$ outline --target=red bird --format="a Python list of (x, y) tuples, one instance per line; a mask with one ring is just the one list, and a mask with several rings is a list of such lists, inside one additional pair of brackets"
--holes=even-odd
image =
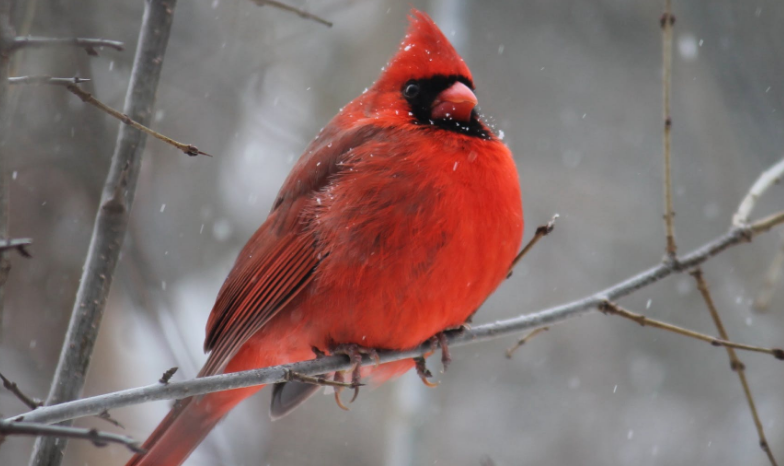
[[(268, 217), (243, 248), (220, 291), (207, 324), (204, 349), (211, 352), (199, 376), (234, 372), (312, 359), (318, 352), (351, 354), (366, 348), (398, 350), (416, 347), (444, 330), (462, 325), (505, 278), (522, 240), (523, 216), (517, 173), (510, 151), (478, 117), (471, 71), (428, 15), (412, 9), (409, 29), (400, 47), (375, 84), (341, 110), (306, 149), (284, 183)], [(147, 454), (134, 456), (129, 466), (169, 466), (181, 464), (212, 428), (240, 401), (262, 388), (249, 387), (180, 400), (144, 444)], [(270, 410), (274, 418), (290, 412), (319, 387), (290, 382), (276, 385)], [(415, 362), (408, 360), (363, 370), (376, 384), (412, 368)]]

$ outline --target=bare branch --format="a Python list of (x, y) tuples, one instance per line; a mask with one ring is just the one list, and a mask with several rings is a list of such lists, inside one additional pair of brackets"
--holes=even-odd
[(13, 39), (10, 48), (11, 52), (24, 48), (59, 47), (65, 46), (70, 47), (79, 47), (84, 49), (88, 55), (95, 56), (99, 55), (97, 51), (98, 48), (108, 47), (118, 51), (124, 51), (124, 44), (118, 41), (92, 38), (62, 38), (40, 37), (27, 36), (25, 37), (17, 37)]
[[(740, 360), (732, 347), (726, 345), (726, 348), (732, 370), (737, 373), (750, 409), (755, 426), (758, 433), (760, 447), (766, 454), (772, 466), (778, 466), (768, 443), (765, 435), (763, 426), (758, 415), (754, 400), (749, 385), (745, 376), (745, 366)], [(728, 336), (701, 270), (698, 268), (690, 273), (695, 279), (699, 290), (705, 302), (721, 338), (727, 340)]]
[(42, 84), (59, 85), (79, 84), (90, 81), (90, 79), (77, 77), (65, 78), (46, 76), (23, 76), (19, 77), (8, 77), (8, 84), (31, 84), (38, 85)]
[[(127, 227), (146, 138), (145, 133), (126, 125), (121, 125), (95, 222), (88, 252), (67, 332), (46, 405), (53, 405), (78, 398), (81, 393)], [(171, 27), (176, 0), (148, 0), (145, 6), (135, 59), (126, 96), (124, 112), (135, 120), (147, 123), (151, 120), (156, 91)], [(57, 466), (61, 461), (66, 439), (38, 438), (30, 464), (36, 466)], [(76, 85), (69, 84), (68, 89), (80, 91)], [(106, 410), (101, 408), (96, 414)]]
[(162, 141), (175, 147), (189, 156), (205, 155), (211, 157), (211, 155), (198, 149), (195, 145), (182, 143), (174, 140), (162, 134), (155, 131), (133, 119), (126, 114), (122, 113), (98, 100), (91, 94), (85, 91), (74, 84), (70, 83), (65, 85), (66, 89), (77, 96), (84, 102), (94, 106), (125, 124), (148, 134)]
[(0, 372), (0, 378), (3, 382), (3, 386), (17, 397), (20, 401), (31, 409), (36, 409), (44, 404), (42, 401), (38, 399), (30, 397), (21, 390), (16, 383), (8, 379)]
[[(9, 103), (8, 94), (8, 78), (10, 74), (11, 58), (10, 48), (15, 34), (11, 22), (12, 0), (0, 0), (0, 146), (5, 146), (5, 139), (10, 132), (11, 112), (12, 107)], [(1, 150), (0, 155), (0, 240), (10, 238), (9, 212), (9, 185), (6, 172), (8, 163), (7, 158), (7, 150)], [(2, 333), (2, 325), (4, 310), (5, 285), (11, 266), (7, 253), (0, 249), (0, 337)]]
[(542, 327), (533, 330), (520, 339), (516, 344), (509, 348), (507, 350), (505, 354), (508, 359), (512, 358), (514, 352), (529, 341), (530, 339), (539, 334), (549, 330), (549, 327)]
[(731, 349), (736, 349), (769, 354), (781, 360), (784, 360), (784, 350), (777, 348), (765, 348), (757, 346), (742, 344), (729, 341), (726, 337), (718, 338), (690, 330), (671, 324), (653, 319), (643, 315), (635, 313), (625, 309), (610, 301), (605, 301), (599, 305), (599, 309), (602, 313), (620, 316), (633, 321), (642, 326), (647, 326), (667, 331), (710, 343), (715, 346), (721, 346)]
[(762, 287), (754, 301), (753, 306), (756, 311), (767, 311), (780, 279), (782, 270), (784, 267), (784, 235), (782, 233), (779, 246), (772, 260), (765, 277)]
[(765, 232), (778, 225), (784, 222), (784, 211), (780, 211), (763, 218), (755, 222), (748, 227), (751, 234), (755, 235), (760, 233)]
[(105, 421), (117, 427), (124, 429), (125, 427), (124, 425), (112, 417), (108, 411), (109, 410), (106, 410), (96, 415), (96, 417)]
[(139, 442), (129, 437), (112, 433), (100, 431), (95, 429), (80, 428), (65, 426), (55, 426), (37, 423), (17, 422), (11, 422), (0, 420), (0, 438), (13, 435), (40, 436), (59, 438), (75, 438), (89, 440), (97, 447), (103, 447), (110, 443), (117, 443), (125, 446), (134, 453), (145, 453), (146, 451), (141, 447)]
[(17, 251), (22, 256), (27, 258), (31, 258), (32, 256), (26, 248), (28, 246), (32, 244), (32, 240), (28, 238), (20, 238), (16, 239), (10, 239), (6, 240), (0, 239), (0, 253), (12, 249)]
[[(351, 369), (353, 365), (341, 356), (329, 356), (314, 360), (285, 365), (195, 379), (184, 382), (173, 382), (166, 385), (156, 384), (45, 407), (13, 417), (12, 419), (34, 422), (53, 423), (96, 414), (106, 410), (158, 400), (178, 399), (218, 391), (286, 381), (287, 370), (303, 375), (313, 376)], [(654, 283), (674, 273), (679, 273), (697, 266), (732, 246), (747, 242), (754, 234), (755, 224), (747, 228), (735, 228), (675, 261), (666, 261), (612, 286), (582, 299), (533, 313), (528, 313), (509, 319), (448, 333), (447, 339), (449, 347), (456, 347), (494, 339), (562, 322), (577, 317), (595, 309), (605, 300), (615, 300)], [(379, 363), (385, 363), (405, 359), (415, 358), (433, 351), (430, 343), (426, 342), (420, 347), (405, 351), (379, 352)], [(364, 357), (362, 365), (377, 364), (373, 358)]]
[(547, 224), (539, 226), (536, 230), (534, 235), (532, 238), (514, 259), (510, 267), (507, 277), (508, 278), (512, 276), (513, 270), (519, 262), (532, 248), (542, 237), (546, 236), (554, 230), (555, 222), (560, 215), (556, 213)]
[(173, 375), (177, 372), (178, 368), (179, 367), (172, 367), (164, 372), (162, 376), (159, 380), (159, 383), (164, 384), (168, 384), (170, 381)]
[(670, 109), (671, 97), (672, 67), (672, 48), (673, 26), (676, 18), (672, 15), (672, 0), (665, 0), (665, 10), (660, 19), (660, 23), (662, 31), (662, 71), (663, 93), (663, 118), (664, 122), (663, 133), (664, 179), (665, 211), (664, 215), (667, 245), (666, 251), (669, 258), (674, 259), (677, 252), (674, 234), (674, 214), (672, 194), (671, 165), (671, 132), (672, 122)]
[(762, 173), (750, 189), (740, 204), (737, 211), (733, 217), (733, 225), (741, 227), (748, 223), (748, 219), (759, 198), (773, 185), (779, 183), (784, 175), (784, 158)]
[(327, 26), (328, 27), (332, 27), (333, 23), (302, 9), (297, 8), (275, 0), (250, 0), (259, 6), (263, 6), (267, 5), (286, 11), (293, 13), (305, 19), (310, 19)]

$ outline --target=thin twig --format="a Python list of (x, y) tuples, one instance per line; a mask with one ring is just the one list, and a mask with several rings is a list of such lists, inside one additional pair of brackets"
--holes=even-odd
[(507, 278), (511, 277), (515, 267), (519, 262), (532, 248), (539, 240), (553, 231), (555, 224), (555, 222), (560, 215), (556, 213), (547, 224), (539, 226), (536, 230), (533, 237), (531, 239), (526, 245), (518, 254), (514, 259), (509, 269), (507, 276)]
[(327, 26), (328, 27), (332, 27), (333, 23), (322, 18), (305, 10), (291, 6), (276, 0), (250, 0), (259, 6), (263, 6), (267, 5), (286, 11), (293, 13), (305, 19), (310, 19)]
[(784, 350), (777, 348), (767, 348), (751, 345), (742, 344), (733, 342), (724, 337), (718, 338), (647, 317), (627, 310), (610, 301), (605, 301), (598, 306), (599, 310), (606, 314), (617, 315), (633, 321), (642, 326), (646, 326), (660, 329), (710, 343), (715, 346), (722, 346), (727, 348), (769, 354), (781, 360), (784, 360)]
[(4, 252), (12, 249), (18, 252), (22, 256), (27, 258), (31, 258), (32, 256), (26, 247), (32, 244), (32, 240), (28, 238), (21, 238), (4, 240), (0, 238), (0, 252)]
[(20, 389), (16, 383), (10, 380), (0, 373), (0, 378), (3, 382), (3, 386), (12, 393), (24, 404), (29, 408), (33, 410), (43, 406), (43, 402), (36, 398), (31, 397), (27, 395)]
[(784, 220), (784, 210), (779, 212), (775, 213), (756, 221), (748, 227), (749, 232), (753, 235), (764, 232), (769, 230), (775, 226), (781, 224)]
[[(8, 159), (8, 151), (6, 143), (12, 119), (7, 79), (10, 75), (11, 55), (10, 48), (15, 34), (11, 22), (11, 15), (13, 0), (0, 0), (0, 147), (4, 147), (0, 152), (0, 240), (10, 238), (10, 225), (9, 200), (10, 190), (7, 173)], [(0, 340), (2, 336), (2, 326), (4, 311), (5, 285), (10, 271), (11, 265), (6, 252), (0, 250)]]
[(146, 451), (141, 447), (139, 442), (129, 437), (117, 434), (101, 431), (94, 429), (80, 428), (65, 426), (55, 426), (37, 423), (19, 422), (11, 422), (0, 420), (0, 438), (13, 435), (19, 435), (60, 438), (75, 438), (88, 440), (98, 447), (103, 447), (110, 443), (117, 443), (125, 446), (134, 453), (145, 453)]
[(10, 48), (11, 52), (24, 48), (57, 47), (66, 46), (83, 48), (90, 56), (98, 56), (97, 49), (105, 47), (111, 48), (120, 51), (124, 51), (124, 44), (118, 41), (92, 38), (62, 38), (40, 37), (27, 36), (14, 38)]
[(671, 163), (671, 133), (672, 121), (670, 109), (671, 97), (672, 67), (672, 31), (675, 19), (672, 13), (672, 0), (665, 0), (665, 10), (660, 19), (660, 23), (662, 31), (662, 72), (663, 94), (663, 119), (664, 123), (663, 132), (664, 180), (665, 211), (664, 215), (666, 235), (666, 248), (667, 256), (671, 259), (675, 259), (677, 252), (674, 231), (674, 214), (672, 194)]
[[(146, 139), (145, 134), (127, 125), (121, 125), (104, 188), (69, 325), (47, 401), (48, 406), (76, 399), (80, 394), (83, 386), (127, 227)], [(147, 123), (151, 120), (156, 91), (171, 28), (176, 0), (150, 0), (145, 3), (144, 13), (124, 108), (124, 112), (136, 121)], [(35, 444), (30, 466), (58, 466), (62, 459), (66, 439), (39, 438)], [(66, 87), (81, 92), (76, 85), (71, 84)], [(104, 408), (92, 414), (97, 414), (109, 408)]]
[(514, 345), (506, 350), (506, 358), (511, 359), (514, 352), (519, 348), (525, 344), (532, 338), (537, 335), (541, 333), (549, 330), (549, 327), (542, 327), (533, 330), (524, 336)]
[(168, 384), (170, 381), (173, 375), (177, 372), (178, 368), (179, 367), (172, 367), (164, 372), (162, 376), (159, 380), (159, 383), (164, 384)]
[(96, 417), (105, 421), (117, 427), (124, 429), (126, 427), (111, 416), (108, 410), (106, 410), (96, 415)]
[[(11, 419), (51, 423), (93, 415), (106, 410), (160, 400), (177, 399), (219, 391), (286, 381), (287, 370), (311, 376), (350, 369), (353, 365), (342, 356), (328, 356), (317, 359), (286, 365), (194, 379), (184, 382), (172, 382), (167, 385), (155, 384), (41, 408), (15, 416)], [(448, 346), (455, 347), (491, 340), (558, 323), (580, 316), (594, 309), (606, 300), (615, 300), (648, 286), (672, 274), (681, 272), (699, 265), (730, 247), (747, 242), (753, 236), (754, 224), (748, 228), (734, 228), (675, 261), (666, 261), (603, 290), (576, 301), (533, 313), (528, 313), (509, 319), (448, 333)], [(427, 342), (417, 348), (403, 351), (379, 352), (380, 363), (414, 358), (432, 352), (431, 344)], [(377, 364), (372, 358), (364, 357), (361, 365)]]
[(57, 85), (66, 85), (86, 83), (90, 81), (90, 79), (77, 77), (67, 78), (44, 76), (22, 76), (18, 77), (8, 77), (8, 84), (31, 84), (38, 85), (42, 84)]
[[(752, 415), (759, 439), (759, 445), (766, 454), (772, 466), (778, 466), (766, 438), (763, 426), (760, 420), (750, 388), (745, 375), (745, 366), (740, 360), (732, 347), (726, 346), (726, 348), (732, 370), (737, 373)], [(721, 338), (725, 340), (729, 338), (711, 295), (707, 284), (702, 273), (701, 269), (698, 268), (690, 273), (695, 279), (699, 290), (705, 302)]]
[(291, 371), (286, 372), (286, 381), (293, 381), (315, 385), (339, 388), (355, 388), (359, 386), (364, 386), (364, 384), (350, 382), (352, 383), (327, 379), (323, 377), (316, 377), (305, 375)]
[(780, 280), (782, 270), (784, 267), (784, 233), (780, 238), (780, 243), (778, 248), (765, 275), (764, 282), (753, 303), (754, 309), (758, 311), (766, 311), (769, 306)]
[(741, 202), (732, 220), (734, 225), (740, 227), (747, 224), (749, 217), (759, 198), (773, 185), (779, 183), (784, 175), (784, 158), (762, 173), (750, 189)]
[(94, 106), (125, 124), (144, 132), (162, 141), (175, 147), (189, 156), (205, 155), (211, 157), (211, 155), (198, 149), (195, 145), (182, 143), (174, 140), (158, 132), (151, 129), (143, 124), (107, 105), (97, 99), (91, 94), (85, 91), (74, 84), (70, 83), (65, 85), (66, 89), (77, 96), (84, 102)]

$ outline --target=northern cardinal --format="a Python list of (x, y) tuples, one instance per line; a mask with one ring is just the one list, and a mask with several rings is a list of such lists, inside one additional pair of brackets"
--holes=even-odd
[[(478, 117), (471, 71), (428, 15), (412, 9), (409, 28), (401, 46), (373, 86), (342, 109), (307, 148), (284, 183), (265, 222), (244, 246), (220, 291), (206, 327), (205, 350), (211, 353), (199, 376), (227, 373), (312, 359), (320, 353), (355, 355), (365, 349), (405, 349), (418, 346), (446, 329), (461, 326), (505, 278), (522, 239), (523, 215), (517, 171), (510, 151)], [(144, 444), (147, 453), (133, 457), (128, 466), (178, 466), (225, 415), (242, 400), (263, 388), (259, 386), (204, 395), (179, 401)], [(273, 417), (283, 416), (310, 396), (319, 387), (290, 382), (276, 385), (270, 410)], [(376, 384), (415, 367), (409, 359), (362, 371)]]

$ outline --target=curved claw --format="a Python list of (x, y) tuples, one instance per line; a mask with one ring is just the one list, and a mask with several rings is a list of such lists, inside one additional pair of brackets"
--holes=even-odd
[(438, 382), (432, 382), (430, 381), (425, 377), (420, 376), (421, 381), (429, 388), (435, 388), (439, 386), (441, 384)]
[(418, 357), (414, 358), (417, 374), (425, 385), (430, 388), (435, 388), (440, 384), (437, 382), (432, 382), (428, 379), (432, 377), (432, 373), (427, 369), (426, 364), (424, 357)]
[(336, 404), (343, 410), (348, 411), (350, 410), (346, 405), (345, 406), (341, 400), (340, 395), (342, 389), (336, 389), (334, 393)]

